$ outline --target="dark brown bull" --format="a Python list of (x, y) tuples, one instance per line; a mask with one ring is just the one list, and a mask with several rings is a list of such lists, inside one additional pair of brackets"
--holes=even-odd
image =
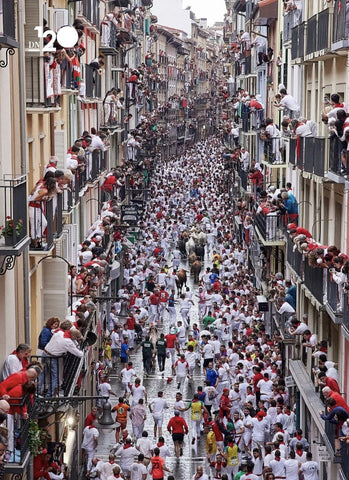
[(199, 281), (199, 275), (201, 271), (202, 265), (200, 261), (201, 260), (197, 260), (191, 264), (191, 275), (193, 275), (194, 279), (194, 283), (198, 283)]
[(177, 291), (179, 296), (182, 292), (182, 290), (183, 286), (187, 286), (187, 277), (186, 270), (182, 269), (179, 269), (176, 274), (178, 279), (176, 279)]

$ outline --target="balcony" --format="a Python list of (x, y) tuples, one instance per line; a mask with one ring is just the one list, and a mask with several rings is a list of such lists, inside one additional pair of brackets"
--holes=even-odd
[(283, 215), (279, 215), (275, 212), (269, 214), (257, 213), (254, 209), (254, 224), (257, 230), (258, 235), (264, 245), (270, 244), (277, 245), (284, 245), (285, 241), (285, 227), (287, 224), (287, 216)]
[(291, 48), (291, 59), (294, 60), (298, 59), (300, 60), (304, 57), (304, 53), (305, 29), (305, 22), (304, 22), (299, 25), (295, 27), (292, 29)]
[(284, 44), (290, 42), (292, 39), (292, 29), (297, 26), (299, 25), (300, 21), (301, 14), (299, 10), (293, 10), (283, 15), (283, 42)]
[(296, 147), (290, 145), (290, 157), (291, 155), (291, 149), (295, 148), (295, 154), (292, 151), (292, 156), (295, 155), (296, 160), (296, 166), (300, 169), (308, 173), (318, 175), (316, 176), (324, 177), (325, 171), (325, 137), (301, 137), (296, 140)]
[(309, 266), (307, 259), (304, 263), (304, 283), (305, 285), (315, 298), (321, 305), (323, 304), (324, 290), (324, 277), (323, 279), (324, 271), (322, 268), (316, 268)]
[(248, 179), (248, 172), (243, 169), (240, 163), (239, 163), (237, 167), (237, 172), (240, 178), (241, 182), (241, 187), (246, 191), (247, 191)]
[[(294, 344), (295, 342), (295, 336), (290, 334), (288, 330), (291, 325), (290, 324), (289, 319), (295, 315), (291, 313), (285, 313), (281, 314), (277, 312), (275, 308), (274, 303), (272, 303), (273, 320), (281, 335), (284, 344), (287, 343)], [(270, 302), (269, 305), (271, 304)]]
[(0, 205), (2, 206), (0, 216), (0, 224), (2, 227), (0, 231), (0, 256), (6, 257), (8, 255), (14, 256), (19, 256), (29, 242), (28, 234), (27, 215), (27, 192), (26, 175), (15, 178), (11, 178), (6, 175), (0, 182)]
[(235, 0), (233, 3), (232, 7), (233, 9), (236, 13), (241, 12), (245, 12), (246, 10), (246, 0)]
[(344, 183), (348, 176), (349, 170), (344, 166), (343, 159), (344, 161), (343, 154), (347, 157), (347, 153), (343, 144), (338, 137), (335, 135), (330, 138), (329, 144), (330, 142), (328, 177), (332, 180), (338, 183)]
[(297, 250), (293, 251), (294, 243), (289, 239), (288, 238), (287, 245), (287, 262), (288, 262), (290, 266), (298, 276), (299, 278), (303, 278), (303, 272), (304, 268), (303, 257), (301, 253)]
[(307, 23), (307, 30), (306, 55), (311, 55), (317, 52), (325, 50), (325, 52), (330, 50), (331, 46), (331, 39), (330, 34), (331, 34), (329, 13), (329, 9), (327, 9), (310, 18)]
[(54, 239), (61, 237), (63, 226), (63, 193), (58, 193), (55, 197), (46, 201), (36, 202), (29, 202), (29, 212), (30, 234), (32, 241), (30, 248), (32, 253), (36, 251), (50, 251), (54, 246)]
[[(5, 468), (5, 473), (21, 473), (26, 466), (30, 456), (29, 433), (32, 421), (37, 422), (41, 419), (45, 419), (58, 411), (58, 409), (70, 404), (69, 398), (79, 394), (81, 380), (79, 376), (87, 374), (82, 369), (84, 362), (84, 357), (79, 358), (69, 353), (61, 357), (45, 357), (31, 356), (32, 361), (45, 361), (45, 367), (38, 381), (38, 387), (42, 390), (34, 396), (33, 402), (28, 396), (16, 399), (15, 407), (18, 413), (27, 411), (29, 418), (23, 420), (22, 415), (18, 415), (15, 419), (15, 424), (12, 432), (13, 438), (10, 438), (9, 443), (14, 445), (13, 453)], [(95, 330), (97, 322), (95, 312), (89, 316), (87, 326), (83, 334), (83, 340), (81, 344), (81, 350), (87, 350), (88, 345), (93, 345), (96, 340)], [(50, 388), (52, 379), (50, 375), (50, 366), (53, 362), (57, 362), (58, 368), (58, 378), (59, 382), (53, 397), (46, 396), (45, 392)]]
[(100, 0), (81, 0), (79, 6), (78, 17), (86, 24), (87, 28), (92, 27), (97, 32), (99, 32), (100, 20)]
[(93, 99), (100, 99), (101, 97), (101, 77), (98, 73), (97, 71), (87, 64), (85, 66), (85, 81), (86, 93), (86, 97)]
[(318, 411), (325, 411), (325, 406), (319, 395), (316, 391), (314, 384), (308, 373), (304, 364), (301, 360), (290, 359), (289, 362), (290, 372), (295, 382), (301, 397), (305, 403), (310, 416), (317, 428), (330, 456), (332, 462), (341, 464), (341, 468), (345, 478), (349, 480), (349, 464), (348, 459), (349, 449), (349, 445), (342, 443), (341, 446), (341, 450), (339, 455), (335, 455), (337, 449), (335, 441), (336, 438), (335, 425), (321, 419)]
[(58, 97), (61, 92), (61, 84), (53, 86), (51, 79), (52, 72), (50, 71), (50, 67), (43, 57), (26, 56), (25, 58), (26, 70), (26, 104), (27, 108), (46, 109), (48, 113), (54, 109), (59, 110)]
[(264, 156), (263, 160), (270, 165), (280, 165), (286, 163), (286, 153), (285, 149), (281, 150), (281, 146), (282, 138), (280, 137), (271, 137), (264, 140)]
[(102, 23), (101, 28), (101, 37), (100, 52), (106, 55), (116, 55), (120, 44), (117, 38), (117, 27), (111, 22), (107, 24)]
[(333, 30), (332, 43), (331, 50), (337, 50), (349, 47), (348, 37), (349, 39), (349, 13), (341, 1), (334, 4), (333, 17)]
[(18, 48), (18, 43), (16, 40), (16, 26), (15, 21), (16, 17), (15, 8), (15, 2), (5, 0), (0, 3), (2, 7), (0, 11), (0, 50), (2, 46), (7, 47)]

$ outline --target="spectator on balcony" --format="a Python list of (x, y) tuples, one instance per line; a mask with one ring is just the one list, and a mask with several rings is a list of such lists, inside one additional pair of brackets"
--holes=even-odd
[(281, 134), (277, 126), (276, 126), (271, 118), (266, 118), (265, 129), (261, 133), (260, 138), (265, 141), (265, 154), (267, 158), (270, 163), (282, 163), (282, 155)]
[(36, 353), (38, 356), (42, 356), (43, 352), (44, 349), (49, 342), (52, 337), (54, 330), (55, 330), (59, 327), (60, 321), (58, 317), (50, 317), (46, 322), (39, 336), (38, 341), (38, 349)]
[(9, 376), (15, 373), (19, 372), (28, 366), (29, 362), (29, 358), (31, 353), (31, 349), (29, 345), (21, 343), (17, 347), (6, 359), (3, 366), (2, 371), (2, 380), (6, 380)]
[(303, 137), (313, 137), (314, 135), (310, 127), (309, 122), (303, 121), (300, 120), (302, 119), (293, 119), (291, 122), (292, 130), (293, 128), (293, 133), (296, 138)]
[(291, 321), (291, 326), (288, 330), (291, 335), (302, 335), (308, 330), (308, 326), (306, 323), (302, 322), (300, 322), (297, 318), (293, 318)]
[(289, 218), (293, 221), (295, 221), (298, 217), (298, 203), (296, 199), (292, 193), (290, 192), (282, 192), (281, 196), (283, 203), (285, 209), (287, 213)]
[(303, 347), (311, 348), (313, 351), (316, 347), (317, 342), (317, 338), (316, 334), (312, 334), (310, 330), (308, 328), (303, 334)]
[(332, 390), (328, 387), (327, 386), (322, 389), (322, 391), (323, 395), (326, 401), (327, 400), (332, 397), (335, 401), (335, 405), (339, 407), (341, 407), (347, 412), (349, 412), (349, 407), (347, 403), (341, 395), (341, 394)]
[(288, 314), (292, 314), (295, 313), (295, 310), (291, 304), (285, 300), (285, 298), (279, 297), (277, 300), (276, 304), (275, 302), (275, 308), (277, 312), (281, 315), (284, 313)]
[[(338, 94), (336, 93), (331, 95), (330, 100), (331, 101), (328, 101), (327, 97), (323, 103), (322, 118), (322, 122), (326, 123), (332, 118), (336, 120), (338, 119), (338, 112), (341, 110), (347, 111), (347, 108), (345, 104), (340, 102), (340, 98)], [(330, 108), (330, 110), (326, 110), (326, 108)]]
[[(321, 388), (328, 386), (332, 391), (334, 391), (340, 394), (340, 389), (338, 384), (336, 380), (333, 378), (327, 376), (325, 372), (320, 371), (317, 375), (318, 383)], [(314, 373), (316, 373), (316, 371), (314, 368)]]
[(286, 108), (290, 113), (290, 117), (293, 119), (299, 118), (300, 114), (300, 106), (292, 95), (288, 94), (285, 88), (281, 88), (280, 90), (280, 94), (275, 96), (275, 100), (274, 105), (281, 110), (285, 109)]
[(22, 385), (28, 382), (32, 382), (36, 380), (42, 370), (41, 365), (37, 362), (33, 362), (26, 367), (26, 369), (12, 374), (5, 380), (0, 383), (0, 397), (4, 400), (9, 400), (9, 391), (13, 388), (18, 385)]
[(42, 241), (47, 225), (47, 221), (44, 212), (44, 202), (54, 197), (57, 191), (56, 181), (52, 178), (48, 177), (45, 181), (40, 181), (31, 192), (29, 196), (29, 216), (31, 239), (31, 248), (42, 248)]
[(64, 320), (61, 324), (59, 330), (54, 334), (44, 350), (43, 357), (46, 357), (47, 361), (45, 359), (45, 370), (41, 379), (40, 386), (44, 385), (43, 384), (45, 374), (50, 374), (50, 380), (48, 389), (46, 393), (46, 397), (51, 397), (54, 393), (58, 393), (58, 366), (59, 358), (69, 352), (71, 354), (79, 358), (83, 357), (83, 351), (79, 349), (77, 345), (81, 341), (82, 337), (81, 333), (77, 330), (72, 328), (72, 323), (68, 320)]
[(95, 128), (91, 128), (91, 143), (88, 149), (92, 152), (96, 151), (94, 150), (99, 150), (103, 152), (105, 151), (105, 145), (107, 140), (107, 136), (103, 133), (101, 132), (97, 132)]
[(49, 163), (44, 167), (43, 176), (49, 171), (55, 173), (55, 172), (57, 169), (58, 157), (56, 156), (50, 156), (49, 161)]

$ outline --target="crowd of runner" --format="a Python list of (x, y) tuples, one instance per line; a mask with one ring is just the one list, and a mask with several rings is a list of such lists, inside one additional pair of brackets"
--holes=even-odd
[[(262, 313), (258, 311), (253, 273), (248, 269), (245, 250), (237, 241), (232, 220), (234, 209), (227, 186), (222, 180), (224, 167), (223, 150), (219, 141), (210, 139), (195, 146), (180, 157), (158, 165), (151, 183), (150, 196), (144, 216), (142, 231), (136, 244), (129, 247), (125, 255), (124, 282), (109, 318), (110, 335), (105, 342), (104, 356), (97, 366), (100, 395), (114, 395), (106, 373), (114, 369), (119, 373), (123, 388), (113, 409), (119, 426), (116, 430), (116, 443), (107, 462), (99, 461), (95, 456), (98, 432), (94, 425), (97, 415), (90, 417), (84, 431), (84, 443), (89, 477), (118, 478), (121, 474), (132, 480), (151, 478), (160, 480), (168, 471), (170, 480), (174, 478), (166, 464), (166, 457), (171, 456), (171, 448), (165, 443), (169, 432), (172, 436), (175, 456), (180, 463), (185, 441), (191, 443), (194, 450), (205, 441), (206, 459), (198, 465), (194, 480), (218, 479), (270, 480), (279, 478), (313, 480), (318, 479), (319, 465), (312, 458), (308, 442), (296, 425), (295, 403), (285, 385), (283, 374), (284, 369), (279, 337), (266, 331)], [(167, 385), (176, 382), (178, 390), (174, 399), (167, 398), (166, 392), (158, 391), (156, 398), (150, 398), (141, 380), (154, 371), (167, 376)], [(199, 282), (193, 290), (185, 285), (188, 256), (191, 264), (199, 261)], [(136, 373), (129, 354), (142, 349), (144, 371)], [(198, 386), (190, 403), (183, 400), (191, 389), (195, 375), (200, 373), (205, 377), (202, 385)], [(154, 417), (154, 432), (143, 430), (148, 412)], [(128, 313), (126, 320), (118, 315), (127, 301)], [(165, 409), (171, 409), (171, 420), (163, 425)], [(171, 363), (170, 376), (166, 368), (166, 361)], [(115, 456), (121, 458), (116, 466)]]

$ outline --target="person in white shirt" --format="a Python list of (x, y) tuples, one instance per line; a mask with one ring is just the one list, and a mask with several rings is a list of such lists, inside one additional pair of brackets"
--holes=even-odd
[(31, 353), (31, 349), (29, 345), (25, 344), (19, 344), (14, 352), (9, 355), (6, 359), (3, 366), (2, 373), (2, 380), (7, 380), (5, 379), (14, 373), (20, 372), (24, 366), (22, 361), (28, 359)]
[(162, 457), (166, 464), (166, 458), (172, 455), (171, 452), (168, 447), (165, 443), (164, 437), (160, 436), (159, 437), (157, 444), (152, 446), (152, 453), (156, 447), (159, 448), (160, 452), (160, 457)]
[(157, 430), (159, 436), (162, 436), (162, 427), (164, 414), (164, 410), (169, 408), (169, 407), (166, 401), (163, 397), (163, 392), (159, 390), (158, 394), (158, 398), (154, 399), (149, 405), (150, 410), (153, 415), (154, 423), (154, 438), (158, 437), (157, 436)]
[[(137, 458), (137, 462), (135, 462), (131, 465), (130, 470), (130, 480), (146, 480), (148, 472), (146, 467), (144, 464), (144, 454), (140, 453)], [(112, 478), (115, 479), (115, 477)]]
[(134, 406), (138, 404), (140, 398), (145, 399), (145, 402), (147, 402), (147, 392), (145, 388), (141, 383), (140, 377), (135, 379), (135, 384), (131, 386), (132, 401), (131, 406)]
[(269, 379), (269, 375), (268, 373), (264, 373), (263, 379), (262, 379), (258, 382), (257, 386), (260, 390), (260, 399), (264, 401), (265, 402), (267, 402), (272, 398), (273, 394), (273, 382)]
[(301, 465), (299, 470), (303, 475), (304, 480), (319, 480), (319, 467), (318, 463), (312, 460), (312, 454), (311, 452), (307, 452), (306, 457), (307, 461)]
[(98, 470), (100, 475), (100, 479), (103, 480), (108, 480), (109, 477), (112, 476), (113, 472), (113, 468), (116, 466), (115, 461), (115, 455), (111, 453), (110, 452), (108, 461), (103, 462), (103, 461), (99, 462), (98, 466)]
[(130, 395), (131, 391), (129, 384), (131, 384), (133, 379), (136, 375), (136, 373), (134, 369), (133, 370), (132, 362), (129, 362), (127, 366), (123, 369), (122, 369), (120, 373), (119, 378), (124, 386), (127, 399)]
[(300, 107), (294, 97), (287, 93), (286, 88), (285, 90), (284, 88), (280, 90), (281, 100), (279, 105), (288, 109), (291, 113), (291, 118), (298, 118), (300, 114)]
[(147, 431), (143, 431), (141, 437), (137, 439), (136, 446), (137, 449), (144, 455), (145, 459), (144, 463), (147, 465), (150, 463), (150, 459), (152, 455), (152, 441), (149, 439)]
[(87, 461), (87, 471), (91, 470), (90, 469), (92, 464), (92, 460), (95, 455), (98, 444), (98, 440), (99, 434), (97, 427), (96, 429), (97, 421), (98, 420), (94, 420), (92, 424), (84, 428), (83, 433), (83, 439), (81, 447), (85, 452), (85, 457)]
[(129, 476), (130, 474), (131, 466), (133, 465), (135, 456), (139, 456), (139, 451), (132, 445), (131, 438), (129, 437), (125, 440), (125, 445), (120, 445), (115, 452), (115, 456), (120, 456), (120, 466), (124, 475)]
[(273, 458), (275, 459), (270, 461), (270, 467), (272, 470), (272, 472), (276, 478), (286, 478), (285, 462), (285, 458), (281, 458), (281, 454), (280, 450), (276, 450), (274, 454), (275, 458)]

